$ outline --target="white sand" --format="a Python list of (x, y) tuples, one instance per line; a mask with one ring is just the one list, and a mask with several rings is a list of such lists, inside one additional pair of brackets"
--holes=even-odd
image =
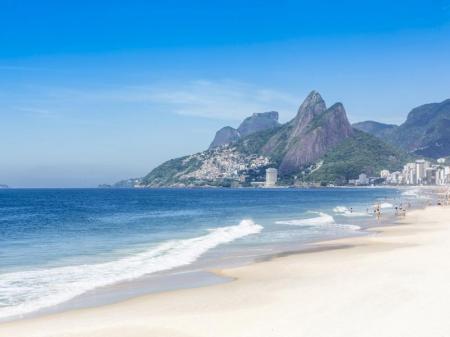
[(317, 337), (362, 337), (366, 336), (383, 337), (450, 337), (450, 208), (431, 207), (426, 210), (410, 212), (402, 225), (385, 228), (370, 237), (354, 238), (324, 243), (320, 246), (342, 248), (288, 256), (222, 272), (237, 279), (231, 283), (144, 296), (116, 304), (61, 313), (39, 318), (17, 321), (0, 325), (0, 337), (64, 336), (153, 337), (165, 336), (170, 337), (206, 336), (211, 337), (261, 337), (270, 336), (285, 337), (294, 336)]

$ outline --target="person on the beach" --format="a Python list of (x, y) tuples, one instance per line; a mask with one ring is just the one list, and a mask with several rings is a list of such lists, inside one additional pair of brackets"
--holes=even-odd
[(375, 214), (377, 218), (377, 220), (380, 220), (381, 216), (381, 209), (380, 204), (378, 204), (375, 209)]

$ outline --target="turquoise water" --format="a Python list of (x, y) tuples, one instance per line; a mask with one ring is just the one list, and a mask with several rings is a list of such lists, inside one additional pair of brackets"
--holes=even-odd
[(92, 290), (162, 272), (188, 267), (197, 268), (243, 257), (252, 258), (301, 246), (308, 243), (324, 239), (363, 234), (366, 227), (376, 222), (371, 215), (372, 206), (377, 200), (386, 205), (386, 213), (402, 194), (396, 189), (369, 189), (144, 189), (132, 190), (84, 189), (0, 190), (0, 319), (26, 314), (63, 303)]

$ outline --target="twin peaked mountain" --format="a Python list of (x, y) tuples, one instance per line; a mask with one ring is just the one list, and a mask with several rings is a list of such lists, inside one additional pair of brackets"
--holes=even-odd
[(245, 119), (237, 129), (226, 127), (218, 131), (215, 138), (207, 151), (165, 162), (143, 178), (143, 184), (150, 187), (165, 186), (245, 186), (264, 178), (265, 168), (274, 167), (279, 169), (280, 176), (285, 183), (291, 184), (297, 181), (314, 181), (342, 183), (362, 173), (373, 174), (382, 168), (399, 169), (407, 157), (402, 153), (373, 136), (353, 128), (347, 118), (344, 106), (338, 102), (328, 108), (318, 92), (312, 91), (301, 105), (294, 119), (285, 124), (278, 123), (278, 112), (257, 113)]

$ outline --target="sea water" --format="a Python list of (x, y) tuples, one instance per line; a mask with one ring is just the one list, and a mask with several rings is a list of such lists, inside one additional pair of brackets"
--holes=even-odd
[(145, 277), (166, 273), (164, 283), (170, 284), (170, 274), (175, 281), (179, 271), (197, 271), (238, 261), (249, 261), (271, 254), (304, 247), (314, 241), (364, 234), (364, 229), (376, 223), (372, 211), (374, 203), (379, 202), (388, 212), (402, 196), (399, 190), (380, 188), (336, 188), (332, 189), (20, 189), (0, 190), (0, 320), (17, 317), (62, 304), (89, 293), (129, 281), (136, 281), (134, 288), (140, 285), (145, 289)]

